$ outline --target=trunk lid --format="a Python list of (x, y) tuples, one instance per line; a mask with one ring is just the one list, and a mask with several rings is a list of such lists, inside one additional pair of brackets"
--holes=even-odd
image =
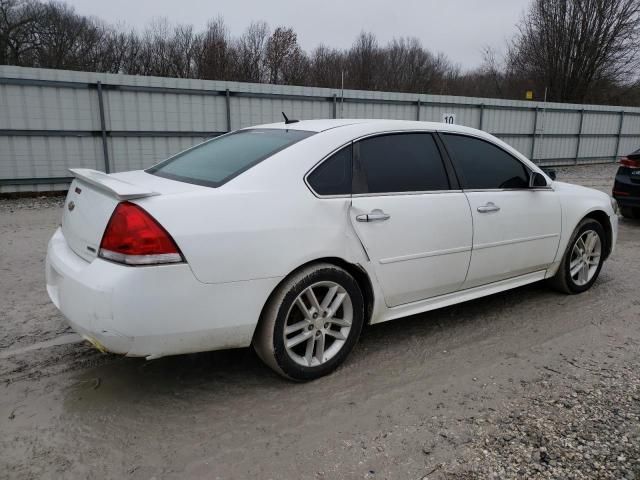
[(114, 210), (119, 202), (170, 193), (178, 193), (187, 190), (189, 186), (173, 181), (159, 178), (141, 171), (126, 172), (118, 174), (108, 174), (88, 169), (70, 169), (75, 178), (71, 184), (63, 207), (62, 230), (68, 245), (80, 257), (90, 262), (97, 257), (101, 241), (108, 222)]

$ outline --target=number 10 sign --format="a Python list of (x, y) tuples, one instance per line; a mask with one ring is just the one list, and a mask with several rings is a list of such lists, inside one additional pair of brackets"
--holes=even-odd
[(455, 124), (456, 122), (456, 117), (455, 113), (443, 113), (442, 116), (442, 122), (448, 124)]

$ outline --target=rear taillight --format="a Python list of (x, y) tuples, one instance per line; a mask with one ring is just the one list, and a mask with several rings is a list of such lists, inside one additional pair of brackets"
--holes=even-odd
[(107, 225), (100, 245), (99, 256), (112, 261), (129, 265), (147, 265), (180, 262), (184, 261), (183, 256), (169, 233), (146, 211), (137, 205), (129, 202), (122, 202), (117, 205)]
[(640, 159), (634, 159), (627, 157), (622, 157), (620, 160), (620, 164), (627, 167), (634, 168), (640, 168)]

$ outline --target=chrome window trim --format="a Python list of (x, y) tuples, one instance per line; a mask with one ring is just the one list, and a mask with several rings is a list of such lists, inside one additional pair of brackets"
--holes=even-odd
[[(309, 169), (302, 179), (314, 196), (320, 199), (343, 198), (351, 198), (356, 195), (351, 194), (341, 195), (320, 195), (312, 188), (308, 181), (309, 175), (331, 156), (343, 148), (358, 141), (371, 137), (380, 136), (389, 134), (402, 133), (436, 133), (438, 130), (418, 129), (397, 129), (371, 133), (361, 135), (352, 139), (336, 148), (326, 155)], [(402, 194), (405, 192), (389, 192), (392, 194)], [(442, 191), (435, 190), (431, 192), (440, 192)]]
[(320, 199), (348, 198), (351, 198), (352, 194), (328, 195), (322, 195), (317, 193), (310, 184), (308, 180), (308, 177), (327, 160), (332, 156), (344, 148), (348, 146), (353, 144), (354, 140), (350, 140), (336, 148), (326, 155), (309, 169), (303, 178), (304, 183), (314, 196)]
[[(506, 150), (501, 146), (488, 139), (474, 133), (459, 132), (448, 130), (437, 130), (437, 133), (453, 135), (470, 137), (490, 144), (499, 149), (518, 162), (522, 165), (530, 175), (535, 171), (525, 162), (520, 158), (519, 158), (512, 153)], [(463, 191), (503, 191), (524, 190), (528, 191), (535, 190), (554, 190), (548, 183), (546, 187), (524, 188), (502, 189), (468, 189)], [(546, 179), (550, 180), (547, 174), (531, 160), (527, 159), (530, 162), (534, 164), (539, 171), (536, 173), (542, 173)], [(455, 169), (455, 161), (452, 160)]]
[(325, 161), (335, 153), (349, 145), (367, 138), (389, 134), (402, 133), (444, 133), (472, 137), (486, 142), (498, 148), (523, 165), (526, 170), (531, 173), (533, 170), (524, 162), (500, 146), (481, 136), (470, 133), (457, 132), (445, 129), (441, 130), (425, 129), (398, 129), (365, 134), (354, 138), (336, 148), (326, 155), (309, 169), (302, 179), (307, 187), (316, 198), (323, 199), (358, 198), (376, 196), (418, 195), (425, 194), (450, 193), (485, 192), (524, 191), (554, 191), (552, 184), (545, 187), (502, 189), (464, 189), (442, 190), (435, 190), (411, 192), (395, 192), (373, 193), (334, 195), (320, 195), (312, 188), (308, 181), (308, 177)]
[(447, 190), (438, 190), (418, 191), (396, 192), (387, 192), (375, 193), (377, 192), (356, 194), (351, 195), (352, 198), (377, 197), (385, 196), (422, 195), (447, 194), (445, 193), (464, 193), (462, 189), (454, 190), (449, 189)]
[[(461, 132), (450, 130), (437, 130), (437, 132), (444, 135), (447, 134), (452, 135), (465, 136), (473, 138), (489, 143), (497, 148), (498, 148), (519, 162), (522, 163), (527, 170), (531, 171), (530, 167), (523, 159), (519, 158), (512, 153), (506, 150), (502, 146), (497, 144), (491, 140), (481, 135), (479, 135), (474, 132)], [(527, 161), (532, 163), (546, 176), (542, 169), (536, 165), (531, 159), (529, 159), (518, 151), (516, 150), (518, 154), (522, 155)], [(493, 136), (490, 132), (484, 132), (486, 133)]]
[(551, 185), (546, 187), (524, 188), (509, 188), (499, 189), (501, 188), (495, 189), (463, 189), (464, 193), (485, 192), (508, 192), (521, 191), (525, 192), (538, 191), (555, 191)]
[(535, 187), (537, 188), (525, 189), (473, 189), (468, 190), (460, 189), (438, 190), (421, 191), (401, 192), (368, 193), (356, 194), (351, 195), (351, 198), (375, 197), (386, 196), (415, 195), (431, 195), (436, 194), (459, 193), (490, 192), (500, 193), (501, 192), (515, 192), (520, 191), (524, 192), (537, 191), (555, 191), (550, 187)]

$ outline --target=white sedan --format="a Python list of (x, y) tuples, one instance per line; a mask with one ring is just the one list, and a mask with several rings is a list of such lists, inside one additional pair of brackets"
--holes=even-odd
[(101, 350), (151, 359), (171, 355), (252, 345), (262, 359), (278, 373), (293, 380), (309, 380), (326, 374), (342, 363), (354, 346), (365, 323), (375, 324), (462, 302), (545, 279), (564, 293), (580, 293), (592, 287), (617, 238), (617, 206), (606, 193), (551, 180), (540, 168), (501, 140), (475, 129), (437, 123), (377, 120), (317, 120), (273, 124), (239, 130), (204, 142), (146, 170), (109, 174), (77, 168), (65, 203), (62, 224), (49, 242), (46, 266), (47, 289), (50, 297), (76, 331)]

